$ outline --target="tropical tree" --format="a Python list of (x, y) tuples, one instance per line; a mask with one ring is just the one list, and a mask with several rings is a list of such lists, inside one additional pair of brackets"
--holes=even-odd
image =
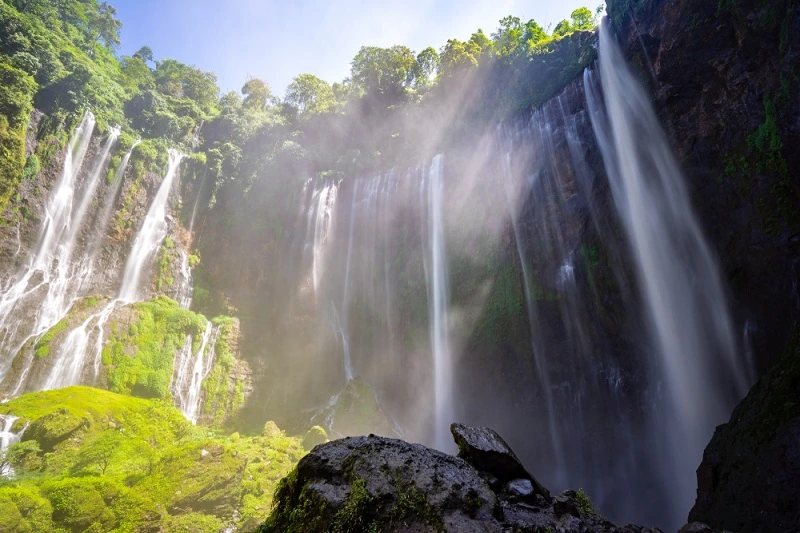
[(87, 18), (88, 26), (93, 37), (92, 42), (92, 46), (99, 39), (110, 49), (120, 45), (119, 33), (122, 27), (122, 23), (116, 17), (117, 13), (115, 8), (106, 2), (102, 2), (95, 11), (90, 10)]
[(451, 78), (461, 76), (466, 74), (478, 67), (478, 60), (481, 54), (481, 49), (475, 42), (471, 41), (464, 42), (454, 39), (450, 39), (444, 47), (441, 54), (441, 67), (439, 73), (441, 78)]
[(154, 57), (152, 49), (148, 46), (144, 46), (132, 56), (141, 60), (146, 63), (154, 62)]
[(361, 93), (389, 104), (402, 99), (406, 95), (406, 91), (414, 82), (417, 63), (416, 58), (410, 49), (404, 46), (395, 46), (388, 48), (366, 46), (361, 48), (351, 63), (351, 79), (353, 84)]
[(261, 111), (265, 110), (269, 101), (272, 97), (272, 93), (270, 88), (266, 82), (257, 78), (251, 78), (243, 85), (241, 92), (245, 97), (243, 103), (244, 108), (248, 110), (256, 110)]
[(440, 67), (440, 57), (436, 50), (432, 47), (428, 47), (418, 54), (416, 60), (415, 86), (420, 87), (428, 87), (433, 77), (438, 71)]
[(313, 115), (329, 111), (335, 107), (336, 101), (332, 87), (329, 83), (311, 74), (303, 74), (296, 76), (286, 90), (285, 103), (295, 109), (300, 116)]
[(567, 35), (573, 31), (573, 28), (569, 20), (564, 19), (558, 23), (553, 31), (553, 37), (559, 38)]
[(522, 40), (524, 30), (519, 17), (507, 16), (500, 20), (500, 26), (492, 35), (492, 39), (494, 43), (494, 48), (497, 54), (502, 57), (514, 56)]
[(581, 7), (572, 12), (571, 17), (572, 21), (572, 25), (575, 30), (591, 30), (595, 24), (595, 20), (591, 11), (585, 7)]

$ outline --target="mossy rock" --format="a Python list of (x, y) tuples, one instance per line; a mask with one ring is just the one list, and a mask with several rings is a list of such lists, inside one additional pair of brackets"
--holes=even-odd
[(54, 450), (57, 445), (82, 431), (90, 428), (92, 424), (91, 420), (84, 416), (79, 416), (73, 413), (68, 408), (61, 408), (53, 413), (43, 416), (32, 423), (25, 433), (23, 439), (25, 441), (34, 440), (38, 442), (41, 449), (46, 452), (50, 452)]
[(164, 533), (218, 533), (224, 529), (225, 525), (223, 521), (214, 516), (198, 513), (189, 513), (184, 515), (174, 516), (169, 516), (164, 522), (161, 531)]
[(25, 435), (29, 440), (14, 446), (48, 443), (53, 450), (45, 454), (35, 452), (34, 460), (13, 464), (18, 478), (0, 485), (0, 531), (40, 532), (116, 531), (217, 532), (234, 525), (239, 531), (251, 531), (268, 517), (273, 493), (278, 483), (305, 454), (300, 439), (287, 436), (275, 426), (273, 436), (221, 435), (191, 425), (169, 401), (141, 399), (86, 387), (70, 388), (27, 394), (0, 406), (0, 414), (17, 416), (32, 423)]
[(280, 429), (275, 422), (270, 420), (265, 424), (262, 432), (262, 436), (269, 438), (275, 438), (280, 437), (284, 434)]
[(305, 434), (302, 444), (303, 448), (310, 451), (316, 446), (323, 443), (328, 442), (328, 437), (326, 431), (321, 426), (314, 426)]
[(7, 495), (0, 495), (0, 520), (0, 533), (10, 533), (26, 531), (31, 531), (30, 526), (26, 524), (19, 510), (13, 501)]

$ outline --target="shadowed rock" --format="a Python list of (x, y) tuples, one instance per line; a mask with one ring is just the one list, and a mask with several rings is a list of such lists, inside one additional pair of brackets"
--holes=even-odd
[(341, 439), (316, 446), (280, 484), (275, 496), (275, 508), (261, 532), (298, 532), (311, 533), (327, 531), (426, 532), (581, 531), (586, 532), (648, 532), (657, 531), (636, 526), (616, 527), (594, 510), (585, 494), (567, 491), (555, 498), (528, 473), (502, 438), (492, 430), (453, 424), (452, 431), (467, 460), (404, 441), (374, 436)]
[(523, 486), (514, 480), (531, 482), (531, 491), (541, 495), (549, 502), (552, 498), (548, 490), (537, 481), (525, 468), (506, 442), (494, 430), (487, 428), (470, 427), (462, 424), (454, 423), (451, 427), (451, 432), (459, 450), (458, 456), (465, 460), (481, 473), (493, 486), (497, 484), (504, 485), (508, 483), (513, 485), (512, 491), (517, 491)]

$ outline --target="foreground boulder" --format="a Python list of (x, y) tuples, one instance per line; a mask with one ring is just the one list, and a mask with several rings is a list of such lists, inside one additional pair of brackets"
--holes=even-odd
[(494, 431), (454, 424), (452, 431), (464, 457), (454, 457), (420, 445), (376, 436), (348, 438), (319, 445), (300, 461), (295, 470), (281, 482), (277, 491), (273, 513), (262, 527), (262, 532), (386, 531), (417, 532), (585, 531), (592, 532), (632, 532), (653, 531), (636, 526), (616, 527), (595, 512), (585, 494), (567, 491), (554, 498), (524, 468), (506, 443)]
[(760, 531), (781, 532), (797, 532), (800, 525), (800, 334), (796, 332), (794, 340), (768, 373), (760, 379), (734, 411), (729, 422), (718, 427), (704, 454), (703, 460), (697, 472), (698, 482), (698, 494), (696, 503), (689, 516), (689, 520), (703, 522), (715, 528), (731, 530), (740, 533)]
[(530, 493), (541, 495), (547, 503), (552, 501), (549, 491), (536, 480), (525, 468), (506, 442), (495, 431), (488, 428), (475, 428), (456, 423), (451, 425), (451, 432), (459, 449), (458, 456), (465, 460), (478, 470), (487, 482), (496, 489), (507, 484), (511, 492), (517, 492), (523, 488), (530, 487)]

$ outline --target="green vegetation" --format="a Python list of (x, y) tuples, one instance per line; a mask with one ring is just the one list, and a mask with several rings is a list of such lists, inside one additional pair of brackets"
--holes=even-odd
[[(763, 101), (764, 109), (764, 118), (762, 123), (753, 131), (748, 134), (743, 148), (727, 152), (723, 160), (724, 169), (719, 182), (732, 181), (741, 195), (753, 198), (757, 212), (762, 221), (767, 232), (776, 236), (788, 228), (794, 230), (800, 225), (800, 214), (797, 207), (797, 196), (793, 186), (784, 152), (784, 145), (781, 133), (780, 117), (787, 108), (792, 88), (797, 82), (787, 77), (782, 77), (780, 90), (776, 96), (766, 96)], [(760, 176), (770, 176), (772, 184), (767, 191), (758, 185)]]
[(193, 427), (168, 401), (145, 400), (84, 387), (72, 388), (26, 395), (0, 406), (0, 413), (23, 417), (21, 423), (30, 423), (23, 442), (12, 446), (0, 461), (7, 461), (16, 469), (13, 479), (0, 479), (0, 531), (186, 531), (217, 533), (224, 527), (233, 526), (245, 531), (252, 530), (267, 518), (273, 492), (278, 482), (305, 453), (298, 440), (279, 433), (269, 436), (241, 437), (237, 433), (228, 437)]
[(36, 357), (47, 357), (50, 353), (50, 344), (57, 335), (67, 329), (69, 324), (67, 318), (64, 318), (44, 334), (38, 341), (35, 346), (35, 353)]
[[(279, 483), (275, 493), (273, 511), (260, 529), (261, 533), (300, 533), (323, 532), (350, 533), (415, 530), (422, 524), (437, 532), (445, 531), (443, 519), (434, 509), (423, 492), (403, 479), (403, 473), (386, 471), (384, 466), (381, 470), (392, 476), (396, 497), (392, 505), (385, 514), (379, 514), (386, 504), (386, 500), (370, 493), (365, 480), (349, 472), (350, 492), (341, 507), (333, 508), (323, 500), (307, 485), (301, 485), (295, 469)], [(484, 503), (478, 498), (478, 508)]]
[(102, 360), (108, 371), (108, 379), (109, 389), (115, 392), (149, 398), (168, 398), (174, 359), (186, 340), (187, 335), (192, 334), (195, 343), (194, 350), (199, 349), (199, 343), (207, 322), (203, 316), (181, 308), (172, 299), (162, 296), (150, 301), (133, 304), (134, 318), (128, 326), (116, 323), (111, 323), (112, 337), (103, 350)]
[[(205, 394), (205, 399), (201, 410), (202, 416), (209, 420), (212, 425), (221, 426), (225, 421), (227, 416), (233, 416), (239, 412), (244, 402), (244, 385), (243, 378), (235, 370), (236, 360), (234, 355), (239, 330), (237, 321), (231, 317), (221, 316), (212, 320), (212, 324), (217, 328), (217, 334), (215, 348), (216, 360), (213, 368), (203, 383), (203, 390)], [(230, 378), (232, 374), (236, 376), (232, 383)]]
[(178, 259), (179, 253), (174, 242), (170, 237), (166, 237), (159, 252), (157, 267), (157, 271), (156, 290), (161, 291), (168, 287), (172, 287), (175, 281), (173, 275), (175, 270), (173, 266)]
[(581, 515), (585, 517), (592, 516), (597, 516), (599, 513), (595, 509), (589, 496), (583, 489), (579, 489), (575, 494), (575, 499), (578, 505), (578, 509)]

